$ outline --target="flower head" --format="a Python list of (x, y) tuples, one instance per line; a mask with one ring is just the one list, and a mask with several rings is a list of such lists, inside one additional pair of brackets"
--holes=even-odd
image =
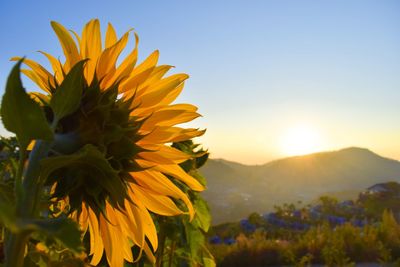
[[(79, 222), (83, 231), (89, 231), (91, 264), (97, 265), (105, 252), (109, 265), (113, 267), (123, 266), (124, 260), (131, 262), (135, 260), (131, 252), (131, 247), (135, 245), (140, 247), (150, 259), (154, 259), (153, 253), (157, 248), (157, 232), (149, 211), (160, 215), (171, 216), (186, 213), (193, 218), (194, 210), (189, 199), (176, 184), (182, 182), (193, 190), (200, 191), (204, 189), (200, 183), (184, 171), (179, 164), (189, 159), (190, 156), (170, 146), (171, 142), (183, 141), (202, 135), (204, 131), (182, 128), (175, 125), (190, 121), (199, 116), (196, 106), (185, 104), (172, 104), (182, 90), (184, 81), (189, 77), (185, 74), (176, 74), (164, 77), (172, 66), (166, 65), (157, 65), (159, 52), (155, 51), (140, 64), (136, 64), (138, 53), (138, 38), (135, 33), (136, 46), (118, 66), (117, 59), (129, 41), (130, 30), (118, 39), (114, 29), (110, 23), (107, 29), (104, 43), (102, 42), (99, 21), (95, 19), (88, 22), (84, 28), (81, 36), (72, 31), (72, 34), (56, 21), (51, 23), (64, 52), (65, 62), (61, 62), (54, 56), (41, 52), (49, 61), (52, 67), (52, 72), (34, 61), (25, 59), (24, 62), (30, 69), (21, 70), (48, 94), (35, 93), (31, 96), (41, 102), (50, 121), (55, 119), (49, 103), (68, 75), (77, 66), (82, 65), (83, 88), (79, 106), (76, 111), (59, 120), (56, 126), (56, 141), (48, 161), (51, 166), (46, 173), (46, 183), (53, 187), (53, 197), (68, 202), (71, 216)], [(174, 201), (181, 201), (186, 204), (187, 210), (181, 210)]]

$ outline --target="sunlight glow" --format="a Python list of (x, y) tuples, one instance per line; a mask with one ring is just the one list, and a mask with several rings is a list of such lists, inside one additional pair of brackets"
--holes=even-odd
[(317, 152), (322, 150), (322, 141), (320, 136), (317, 130), (310, 126), (306, 125), (300, 125), (295, 127), (288, 129), (282, 136), (280, 144), (281, 146), (280, 148), (283, 155), (288, 156), (303, 155), (312, 153)]

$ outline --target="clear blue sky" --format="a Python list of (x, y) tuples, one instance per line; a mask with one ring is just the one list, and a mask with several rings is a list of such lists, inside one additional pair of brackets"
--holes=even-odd
[(160, 63), (175, 65), (176, 71), (189, 73), (191, 77), (180, 100), (198, 105), (204, 117), (192, 124), (208, 129), (208, 133), (201, 140), (214, 156), (249, 163), (260, 163), (286, 155), (279, 145), (280, 137), (296, 125), (306, 125), (315, 130), (322, 139), (320, 149), (336, 149), (348, 146), (360, 146), (367, 147), (385, 156), (400, 159), (400, 1), (379, 0), (291, 1), (280, 0), (224, 1), (112, 1), (4, 1), (0, 2), (0, 31), (2, 39), (0, 53), (0, 81), (2, 94), (7, 75), (13, 64), (8, 60), (12, 56), (24, 56), (46, 62), (36, 51), (42, 50), (61, 57), (62, 52), (50, 25), (50, 20), (56, 20), (69, 28), (80, 32), (84, 24), (91, 18), (99, 18), (105, 30), (107, 22), (111, 22), (120, 34), (134, 26), (140, 37), (140, 55), (142, 59), (154, 49), (159, 49), (161, 53)]

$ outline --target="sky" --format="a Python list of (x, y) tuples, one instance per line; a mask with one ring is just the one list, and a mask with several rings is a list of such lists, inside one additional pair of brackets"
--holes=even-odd
[[(80, 32), (86, 22), (93, 18), (99, 18), (104, 31), (108, 22), (112, 23), (120, 35), (132, 27), (140, 35), (139, 56), (142, 60), (155, 49), (161, 50), (160, 63), (174, 65), (174, 72), (184, 72), (191, 75), (178, 101), (196, 104), (203, 117), (189, 124), (194, 127), (207, 128), (207, 133), (197, 141), (210, 151), (213, 158), (223, 158), (248, 164), (260, 164), (297, 153), (340, 149), (351, 146), (365, 147), (383, 156), (400, 160), (400, 15), (400, 0), (346, 0), (324, 1), (309, 0), (191, 1), (178, 0), (140, 1), (101, 1), (97, 0), (41, 1), (0, 0), (0, 32), (2, 39), (0, 46), (0, 93), (3, 94), (7, 76), (13, 65), (9, 60), (12, 56), (26, 56), (47, 65), (46, 60), (35, 51), (42, 50), (62, 58), (62, 51), (55, 35), (50, 26), (51, 19), (59, 22), (68, 28)], [(24, 78), (24, 83), (29, 91), (37, 90), (33, 84)], [(0, 133), (6, 135), (3, 127)]]

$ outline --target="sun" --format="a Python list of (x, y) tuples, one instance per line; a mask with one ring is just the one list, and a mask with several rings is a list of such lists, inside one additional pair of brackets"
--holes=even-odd
[(322, 142), (321, 137), (319, 133), (316, 129), (311, 126), (307, 125), (297, 125), (297, 126), (287, 129), (282, 136), (280, 146), (281, 151), (285, 156), (289, 156), (304, 155), (316, 152), (321, 151), (322, 146)]

